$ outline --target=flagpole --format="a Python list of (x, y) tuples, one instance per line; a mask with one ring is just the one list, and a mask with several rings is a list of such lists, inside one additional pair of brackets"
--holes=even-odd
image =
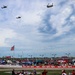
[(14, 57), (14, 50), (13, 52), (13, 59)]
[(22, 52), (22, 59), (23, 57), (23, 50)]
[(12, 52), (13, 50), (12, 55), (12, 59), (14, 59), (14, 46), (12, 46), (11, 49)]

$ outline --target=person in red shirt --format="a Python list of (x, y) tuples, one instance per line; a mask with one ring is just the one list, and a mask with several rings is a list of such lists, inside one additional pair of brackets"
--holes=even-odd
[(48, 71), (46, 70), (45, 69), (42, 73), (42, 75), (47, 75)]
[(72, 75), (75, 75), (75, 70), (73, 70), (72, 73)]

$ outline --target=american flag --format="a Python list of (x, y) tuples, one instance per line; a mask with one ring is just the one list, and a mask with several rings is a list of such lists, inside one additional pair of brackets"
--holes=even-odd
[(11, 49), (11, 51), (14, 51), (14, 47), (16, 46), (12, 46)]

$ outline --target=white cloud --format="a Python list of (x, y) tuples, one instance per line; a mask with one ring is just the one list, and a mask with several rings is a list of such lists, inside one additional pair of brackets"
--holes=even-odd
[[(67, 22), (67, 18), (70, 16), (70, 14), (72, 14), (72, 8), (70, 6), (67, 6), (67, 7), (63, 7), (59, 10), (59, 13), (55, 15), (52, 15), (50, 19), (50, 22), (52, 25), (53, 28), (57, 30), (57, 33), (54, 36), (59, 36), (67, 32), (68, 31), (70, 30), (70, 27), (69, 26), (64, 26), (64, 25), (66, 25)], [(63, 27), (64, 26), (64, 27)]]
[(75, 20), (75, 16), (71, 16), (70, 19), (70, 21), (74, 22)]
[(39, 23), (41, 21), (40, 16), (39, 17), (37, 12), (31, 12), (33, 11), (24, 13), (23, 12), (21, 13), (22, 17), (22, 18), (21, 20), (22, 24), (26, 25), (24, 24), (28, 25), (26, 24), (31, 25), (37, 25), (37, 23)]
[(4, 41), (6, 41), (6, 39), (10, 39), (13, 38), (11, 39), (15, 38), (16, 34), (13, 30), (8, 28), (9, 29), (4, 29), (0, 28), (0, 46), (6, 46), (8, 44)]

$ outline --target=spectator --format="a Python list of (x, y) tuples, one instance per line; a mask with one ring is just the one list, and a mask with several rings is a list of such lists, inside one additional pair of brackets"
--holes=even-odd
[(31, 73), (30, 71), (30, 75), (33, 75), (32, 71)]
[(36, 70), (34, 68), (33, 73), (35, 75), (36, 75)]
[(67, 75), (66, 71), (64, 69), (62, 72), (62, 75)]
[(72, 73), (72, 75), (75, 75), (75, 70), (73, 70)]
[(22, 74), (24, 75), (24, 70), (22, 70)]
[(15, 72), (13, 68), (12, 73), (12, 75), (15, 75)]
[(42, 75), (47, 75), (47, 72), (49, 71), (45, 70), (42, 72)]
[(23, 75), (21, 71), (19, 74), (19, 75)]

